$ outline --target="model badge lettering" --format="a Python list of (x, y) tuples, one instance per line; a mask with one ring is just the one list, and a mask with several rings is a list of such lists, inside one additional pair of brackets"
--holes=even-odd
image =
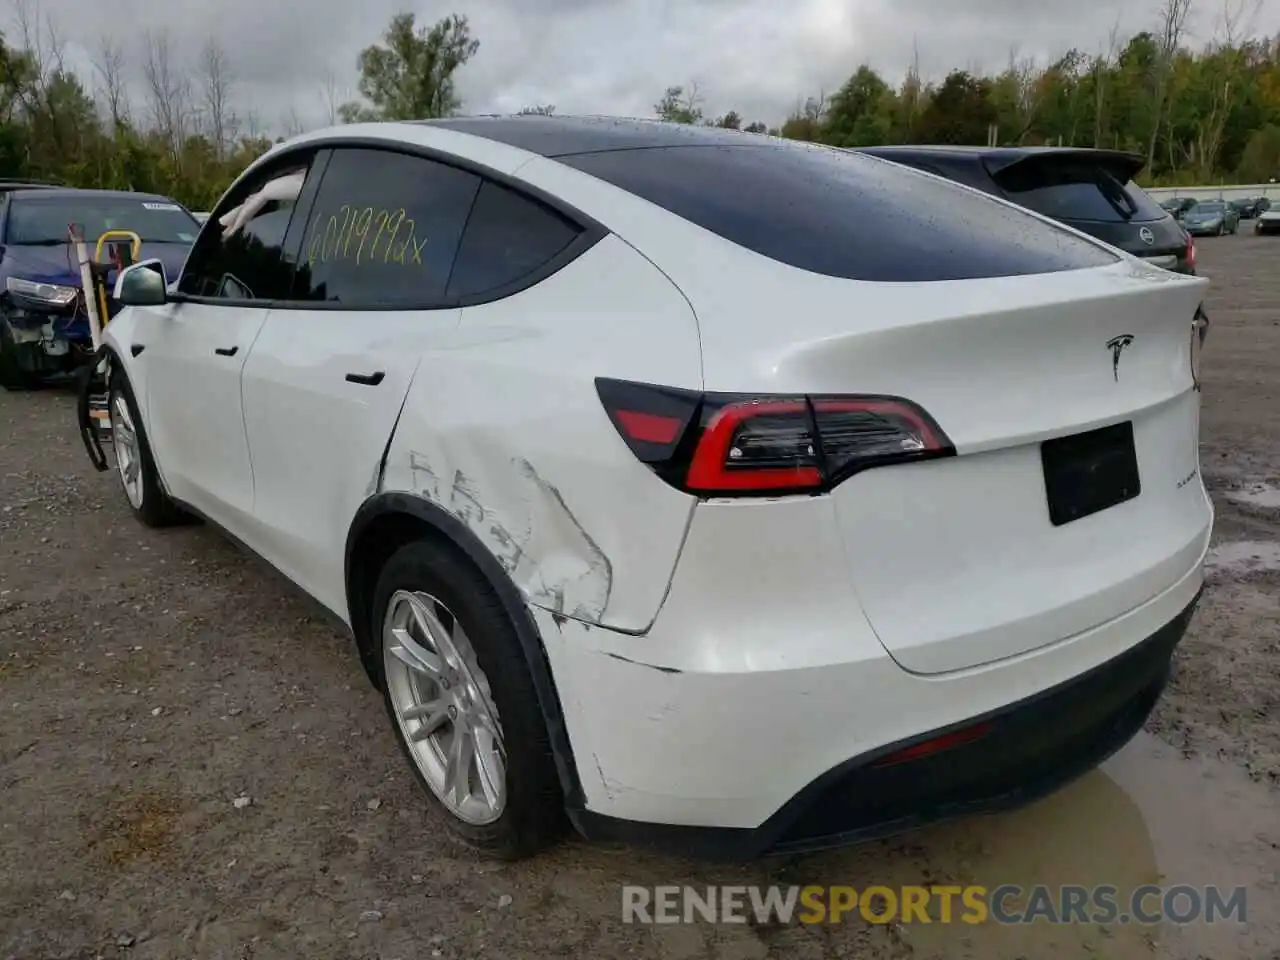
[(1106, 346), (1111, 352), (1113, 367), (1113, 378), (1118, 383), (1118, 366), (1121, 354), (1125, 348), (1129, 346), (1134, 340), (1134, 336), (1129, 334), (1125, 334), (1114, 337), (1107, 341)]

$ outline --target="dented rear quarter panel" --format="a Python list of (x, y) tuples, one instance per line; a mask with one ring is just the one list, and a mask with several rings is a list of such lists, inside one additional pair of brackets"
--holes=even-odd
[(661, 271), (616, 236), (609, 236), (544, 282), (503, 300), (464, 309), (460, 326), (447, 347), (425, 353), (388, 451), (381, 489), (420, 496), (461, 520), (493, 554), (529, 602), (561, 616), (628, 632), (643, 632), (651, 625), (665, 596), (696, 500), (664, 483), (629, 451), (601, 406), (594, 383), (597, 376), (657, 382), (695, 389), (701, 388), (701, 359), (696, 319), (686, 299)]

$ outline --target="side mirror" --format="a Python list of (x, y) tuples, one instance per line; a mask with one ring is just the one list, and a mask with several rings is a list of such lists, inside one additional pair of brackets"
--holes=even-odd
[(167, 297), (167, 283), (162, 262), (158, 259), (150, 259), (128, 267), (121, 271), (116, 280), (114, 298), (124, 306), (159, 306), (165, 304)]

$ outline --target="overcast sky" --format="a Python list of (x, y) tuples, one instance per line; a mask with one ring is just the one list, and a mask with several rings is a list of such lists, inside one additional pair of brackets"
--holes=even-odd
[[(1073, 46), (1096, 53), (1118, 20), (1123, 35), (1155, 25), (1162, 0), (453, 0), (10, 0), (9, 9), (22, 2), (53, 22), (64, 44), (67, 62), (89, 80), (101, 35), (109, 35), (129, 51), (135, 107), (142, 110), (141, 35), (145, 27), (168, 32), (176, 62), (189, 62), (196, 73), (200, 45), (212, 37), (226, 48), (235, 78), (233, 98), (241, 117), (252, 111), (261, 127), (278, 132), (294, 118), (306, 128), (328, 123), (325, 88), (332, 76), (340, 100), (355, 97), (357, 53), (377, 38), (394, 12), (410, 10), (425, 24), (453, 12), (468, 16), (481, 49), (457, 75), (466, 113), (507, 112), (532, 104), (555, 104), (558, 113), (611, 113), (647, 117), (667, 85), (696, 84), (708, 116), (734, 108), (747, 119), (777, 124), (805, 96), (835, 89), (861, 62), (868, 62), (896, 83), (918, 49), (922, 72), (935, 78), (953, 67), (1000, 69), (1014, 48), (1043, 62)], [(1192, 43), (1208, 42), (1217, 30), (1224, 0), (1193, 0)], [(1256, 33), (1280, 34), (1280, 0), (1227, 0), (1258, 5), (1252, 22)], [(20, 36), (12, 16), (4, 31), (11, 42)]]

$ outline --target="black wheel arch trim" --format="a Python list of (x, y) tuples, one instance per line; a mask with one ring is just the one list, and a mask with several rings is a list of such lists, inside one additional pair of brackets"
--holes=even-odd
[(561, 703), (540, 633), (523, 596), (494, 556), (464, 523), (441, 507), (419, 496), (400, 492), (383, 492), (368, 499), (357, 512), (349, 529), (345, 547), (344, 572), (352, 630), (370, 676), (375, 676), (367, 660), (372, 644), (365, 643), (360, 631), (367, 631), (370, 613), (358, 591), (353, 590), (353, 553), (364, 532), (376, 518), (389, 514), (406, 514), (429, 525), (464, 553), (491, 585), (502, 602), (516, 631), (546, 727), (568, 814), (572, 823), (577, 827), (579, 811), (584, 807), (583, 793)]

